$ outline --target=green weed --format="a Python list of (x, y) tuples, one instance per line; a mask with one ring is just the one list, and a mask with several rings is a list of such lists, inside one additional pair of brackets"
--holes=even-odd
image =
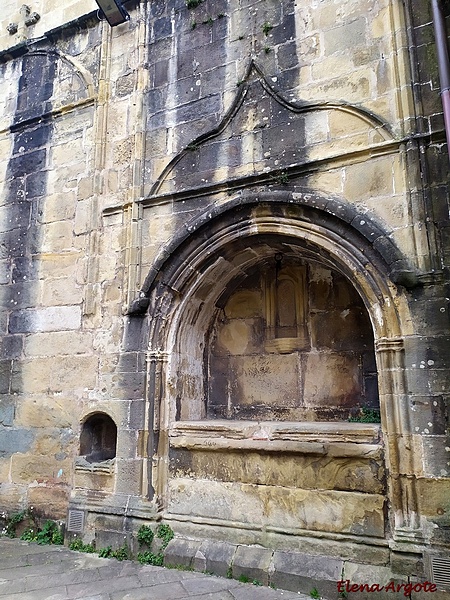
[(138, 531), (137, 538), (140, 548), (144, 545), (150, 547), (153, 541), (155, 535), (151, 527), (146, 525), (142, 525)]
[(71, 542), (69, 544), (69, 549), (76, 551), (88, 553), (94, 553), (95, 551), (95, 542), (93, 541), (92, 543), (84, 544), (81, 538), (76, 538)]
[(265, 36), (267, 36), (273, 28), (273, 27), (269, 22), (265, 22), (262, 27), (262, 30)]
[(149, 551), (147, 551), (142, 553), (141, 552), (137, 554), (137, 559), (139, 563), (143, 564), (147, 564), (155, 566), (163, 566), (164, 556), (161, 552), (155, 554)]

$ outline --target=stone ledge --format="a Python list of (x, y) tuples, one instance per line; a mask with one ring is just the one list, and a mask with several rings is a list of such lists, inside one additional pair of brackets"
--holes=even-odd
[(323, 444), (338, 443), (352, 443), (373, 445), (379, 443), (380, 433), (380, 424), (345, 422), (300, 422), (258, 421), (235, 421), (215, 419), (213, 420), (191, 421), (179, 421), (172, 424), (170, 432), (171, 440), (182, 437), (226, 439), (228, 443), (232, 439), (258, 441), (291, 441)]
[[(339, 600), (341, 596), (338, 591), (337, 582), (351, 578), (352, 583), (378, 583), (385, 586), (390, 580), (401, 581), (408, 579), (392, 572), (388, 566), (379, 566), (364, 564), (323, 555), (315, 555), (301, 552), (273, 550), (255, 545), (235, 544), (212, 540), (199, 540), (177, 537), (170, 541), (165, 552), (164, 565), (169, 566), (179, 566), (231, 578), (257, 582), (264, 585), (309, 595), (313, 589), (317, 590), (322, 599)], [(371, 600), (363, 594), (359, 593), (355, 595), (355, 600)], [(390, 598), (389, 594), (377, 593), (377, 600)]]
[(378, 445), (342, 443), (333, 442), (329, 443), (323, 443), (303, 441), (285, 440), (235, 439), (208, 437), (190, 435), (184, 436), (171, 437), (171, 448), (185, 448), (191, 450), (198, 450), (217, 451), (224, 450), (229, 451), (240, 450), (266, 452), (308, 454), (338, 457), (361, 457), (367, 459), (373, 459), (380, 458), (382, 454), (382, 448)]

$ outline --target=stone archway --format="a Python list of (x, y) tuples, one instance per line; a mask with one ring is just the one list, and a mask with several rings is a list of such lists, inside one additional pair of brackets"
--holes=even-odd
[[(398, 439), (407, 418), (402, 400), (406, 391), (402, 379), (402, 335), (409, 333), (406, 302), (389, 276), (402, 260), (397, 253), (389, 252), (390, 265), (381, 251), (356, 229), (331, 212), (307, 206), (287, 195), (283, 197), (250, 196), (231, 207), (221, 206), (215, 219), (211, 213), (188, 225), (184, 236), (171, 253), (164, 248), (159, 266), (148, 278), (145, 291), (150, 300), (149, 397), (154, 447), (152, 478), (158, 500), (165, 507), (166, 517), (213, 527), (221, 523), (247, 533), (247, 541), (263, 543), (263, 531), (279, 535), (282, 522), (290, 534), (329, 537), (363, 538), (379, 545), (385, 537), (385, 497), (389, 497), (392, 510), (389, 515), (391, 532), (416, 532), (415, 513), (415, 494), (412, 481), (402, 473), (411, 471), (412, 457), (403, 451), (400, 465)], [(326, 420), (312, 425), (305, 420), (283, 428), (277, 420), (256, 419), (255, 426), (239, 419), (208, 419), (208, 393), (205, 379), (205, 353), (214, 320), (229, 296), (229, 288), (247, 277), (252, 268), (265, 265), (281, 252), (304, 265), (315, 263), (350, 282), (369, 316), (376, 350), (384, 447), (377, 426)], [(241, 459), (244, 454), (251, 457), (253, 468), (260, 473), (268, 463), (271, 476), (251, 480)], [(331, 484), (319, 493), (311, 487), (315, 467), (326, 472)], [(294, 469), (292, 455), (307, 475), (296, 485), (287, 485), (288, 473)], [(389, 470), (388, 490), (384, 486), (384, 457)], [(348, 475), (356, 469), (361, 473), (359, 482)], [(285, 476), (277, 480), (272, 474), (284, 470)], [(288, 338), (302, 338), (298, 330)], [(214, 465), (208, 474), (205, 466), (208, 462)], [(375, 478), (368, 473), (375, 468), (378, 474)], [(367, 228), (373, 231), (376, 225), (368, 223)], [(238, 506), (239, 519), (232, 506)], [(190, 483), (202, 479), (201, 485)], [(248, 499), (248, 516), (244, 511)]]

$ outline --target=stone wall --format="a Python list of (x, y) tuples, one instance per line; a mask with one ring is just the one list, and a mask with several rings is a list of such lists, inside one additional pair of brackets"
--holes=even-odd
[[(448, 554), (449, 482), (448, 165), (429, 8), (417, 0), (318, 1), (229, 0), (194, 2), (158, 0), (126, 3), (131, 21), (113, 28), (96, 17), (95, 2), (29, 5), (41, 18), (11, 34), (5, 27), (25, 16), (19, 2), (6, 3), (0, 34), (0, 149), (0, 291), (1, 305), (0, 506), (11, 512), (30, 505), (49, 516), (65, 519), (68, 507), (86, 515), (84, 536), (119, 536), (161, 516), (185, 535), (346, 557), (391, 568), (394, 573), (422, 576), (427, 553)], [(381, 424), (349, 423), (348, 417), (364, 419), (362, 408), (380, 411)], [(91, 458), (107, 438), (108, 451), (102, 460)]]

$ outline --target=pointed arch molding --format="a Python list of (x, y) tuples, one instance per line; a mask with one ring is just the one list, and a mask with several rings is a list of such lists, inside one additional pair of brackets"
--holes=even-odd
[(38, 73), (44, 69), (46, 64), (52, 64), (54, 68), (54, 79), (51, 83), (53, 87), (51, 97), (47, 103), (27, 106), (22, 110), (14, 124), (10, 126), (11, 133), (37, 120), (53, 117), (86, 105), (94, 104), (95, 98), (94, 80), (91, 74), (76, 58), (53, 49), (32, 49), (20, 56), (20, 60), (31, 62), (34, 71)]
[(292, 173), (302, 165), (329, 160), (346, 154), (392, 144), (394, 138), (388, 124), (366, 109), (343, 102), (312, 102), (287, 100), (267, 77), (255, 62), (251, 60), (244, 79), (239, 84), (234, 101), (218, 125), (194, 139), (169, 162), (157, 178), (150, 191), (150, 197), (179, 193), (250, 177), (261, 177), (265, 179), (278, 172)]
[[(385, 283), (379, 285), (378, 295), (382, 298), (387, 281), (411, 289), (419, 284), (417, 272), (395, 244), (386, 230), (367, 214), (357, 211), (355, 207), (338, 199), (328, 197), (296, 187), (295, 191), (281, 191), (249, 192), (238, 195), (225, 203), (212, 205), (198, 216), (180, 226), (169, 243), (162, 247), (148, 273), (137, 298), (130, 307), (129, 314), (144, 313), (148, 306), (151, 293), (155, 285), (165, 282), (169, 286), (179, 289), (175, 281), (169, 282), (171, 272), (176, 264), (189, 269), (194, 256), (198, 259), (205, 240), (213, 239), (215, 234), (221, 235), (222, 244), (242, 235), (256, 235), (262, 230), (257, 219), (258, 207), (264, 204), (270, 207), (267, 211), (273, 213), (275, 221), (265, 227), (265, 232), (281, 233), (282, 228), (275, 220), (284, 216), (290, 220), (291, 236), (310, 240), (314, 228), (321, 231), (314, 243), (318, 251), (330, 244), (336, 244), (332, 253), (339, 254), (344, 247), (348, 248), (347, 271), (351, 264), (368, 278), (373, 277), (370, 273), (374, 269)], [(234, 230), (228, 238), (224, 233), (228, 225)], [(205, 250), (208, 257), (212, 254), (212, 247)], [(345, 260), (340, 268), (346, 270)]]

